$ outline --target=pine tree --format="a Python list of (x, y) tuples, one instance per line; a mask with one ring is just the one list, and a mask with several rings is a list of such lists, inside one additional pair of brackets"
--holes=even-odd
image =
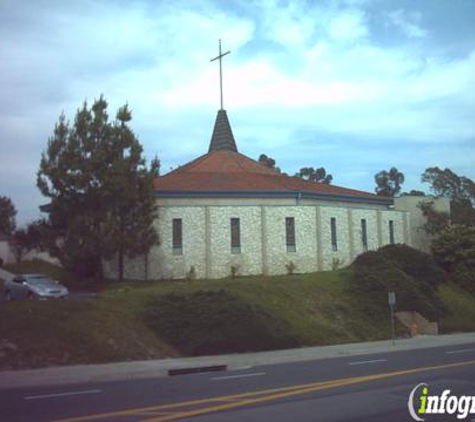
[(48, 214), (48, 223), (51, 239), (48, 243), (51, 253), (59, 258), (64, 266), (83, 276), (102, 276), (102, 261), (118, 256), (121, 263), (119, 278), (123, 279), (123, 267), (124, 257), (147, 253), (157, 239), (153, 224), (155, 209), (153, 194), (153, 170), (148, 169), (142, 156), (142, 147), (129, 126), (131, 114), (126, 105), (119, 110), (115, 121), (109, 123), (106, 100), (101, 96), (89, 109), (86, 102), (78, 111), (73, 126), (67, 122), (62, 114), (46, 149), (42, 156), (38, 173), (37, 184), (41, 192), (51, 201), (40, 208)]
[(0, 232), (7, 235), (11, 235), (15, 230), (16, 226), (16, 222), (15, 218), (17, 211), (13, 203), (9, 197), (4, 196), (0, 196)]
[(123, 281), (124, 271), (124, 258), (147, 254), (150, 249), (158, 240), (153, 224), (156, 214), (156, 208), (153, 193), (153, 179), (158, 172), (159, 164), (158, 158), (154, 158), (149, 171), (142, 156), (142, 147), (127, 123), (131, 120), (131, 114), (126, 104), (117, 112), (117, 122), (114, 126), (110, 144), (109, 155), (106, 161), (111, 165), (103, 180), (104, 201), (108, 204), (108, 211), (104, 223), (104, 251), (107, 251), (106, 259), (118, 255), (118, 279)]

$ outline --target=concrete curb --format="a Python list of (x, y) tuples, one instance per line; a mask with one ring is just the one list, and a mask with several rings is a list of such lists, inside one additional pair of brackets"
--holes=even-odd
[(335, 345), (252, 353), (184, 358), (172, 358), (156, 360), (69, 366), (15, 371), (11, 370), (0, 372), (0, 389), (40, 386), (106, 382), (133, 379), (141, 379), (163, 377), (167, 377), (170, 371), (185, 371), (198, 372), (196, 368), (226, 366), (229, 371), (257, 366), (350, 356), (365, 355), (426, 348), (448, 346), (454, 346), (471, 343), (475, 344), (475, 333), (456, 334), (433, 336), (419, 336), (414, 338), (398, 339), (393, 347), (390, 340), (372, 342)]
[(212, 366), (207, 366), (189, 367), (173, 369), (169, 369), (167, 372), (168, 376), (187, 375), (192, 374), (203, 373), (218, 372), (227, 370), (227, 365), (214, 365)]

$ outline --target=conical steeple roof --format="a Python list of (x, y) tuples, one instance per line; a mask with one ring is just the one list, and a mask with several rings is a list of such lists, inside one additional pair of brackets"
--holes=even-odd
[(308, 198), (339, 201), (359, 202), (385, 205), (392, 203), (392, 199), (380, 196), (367, 192), (307, 181), (281, 173), (262, 164), (238, 152), (232, 131), (225, 110), (220, 109), (217, 115), (208, 153), (162, 176), (155, 178), (154, 185), (157, 197), (226, 197), (253, 198), (260, 197), (264, 198), (275, 197)]
[(216, 151), (231, 151), (238, 152), (230, 124), (225, 110), (220, 109), (217, 114), (212, 136), (209, 148), (209, 152)]

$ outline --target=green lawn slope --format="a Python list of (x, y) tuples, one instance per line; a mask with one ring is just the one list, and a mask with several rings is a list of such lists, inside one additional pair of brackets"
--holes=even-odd
[[(389, 310), (387, 306), (387, 289), (396, 289), (400, 309), (415, 310), (432, 315), (439, 323), (441, 332), (466, 331), (475, 330), (475, 298), (465, 291), (453, 285), (426, 255), (413, 254), (406, 249), (397, 251), (384, 249), (363, 255), (350, 267), (342, 270), (299, 275), (242, 277), (217, 280), (134, 282), (103, 284), (96, 298), (41, 302), (33, 301), (0, 302), (0, 369), (39, 367), (53, 365), (106, 362), (179, 356), (253, 351), (385, 339), (390, 337)], [(64, 282), (68, 282), (67, 276), (53, 266), (35, 267), (35, 262), (15, 268), (22, 271), (50, 273)], [(402, 337), (408, 334), (404, 327), (397, 325), (397, 334)]]

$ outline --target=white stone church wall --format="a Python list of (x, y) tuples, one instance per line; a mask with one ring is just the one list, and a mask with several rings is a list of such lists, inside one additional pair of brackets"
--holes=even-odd
[[(266, 267), (261, 273), (270, 274), (286, 274), (288, 270), (286, 266), (291, 264), (295, 265), (295, 272), (308, 272), (317, 271), (316, 222), (316, 212), (315, 207), (301, 206), (274, 206), (272, 207), (264, 207), (266, 231)], [(285, 222), (287, 217), (293, 217), (295, 222), (295, 252), (291, 251), (287, 251)]]
[(404, 243), (404, 213), (396, 211), (381, 211), (381, 226), (382, 240), (382, 244), (385, 245), (390, 243), (390, 236), (389, 221), (393, 220), (394, 234), (394, 243)]
[[(184, 279), (193, 267), (197, 278), (204, 278), (207, 276), (206, 271), (206, 246), (205, 242), (206, 236), (206, 215), (204, 207), (194, 206), (192, 207), (160, 207), (158, 219), (156, 223), (159, 236), (160, 244), (151, 251), (149, 261), (150, 268), (149, 273), (150, 279)], [(174, 218), (178, 218), (182, 219), (182, 244), (183, 242), (182, 254), (174, 254), (172, 242), (172, 222)]]
[[(322, 206), (320, 214), (321, 216), (321, 225), (322, 229), (321, 233), (322, 249), (322, 270), (329, 270), (335, 267), (347, 266), (351, 262), (350, 251), (350, 238), (348, 214), (348, 210), (344, 208)], [(335, 218), (336, 223), (337, 243), (337, 250), (333, 251), (331, 240), (331, 218)]]
[[(209, 263), (209, 275), (213, 278), (219, 278), (226, 277), (231, 275), (231, 267), (235, 267), (238, 275), (262, 274), (261, 211), (259, 206), (238, 206), (236, 207), (209, 207), (209, 223), (210, 231), (208, 236), (210, 248)], [(232, 253), (231, 248), (231, 218), (240, 218), (240, 242), (241, 244), (240, 253)]]
[(365, 252), (362, 239), (362, 225), (361, 220), (366, 219), (367, 246), (367, 250), (375, 250), (379, 247), (378, 232), (377, 211), (373, 210), (365, 210), (357, 209), (351, 211), (351, 221), (353, 232), (352, 240), (353, 246), (353, 253), (355, 257), (364, 252)]
[[(389, 220), (394, 221), (394, 243), (409, 243), (409, 217), (407, 213), (393, 210), (383, 211), (372, 208), (319, 205), (287, 206), (283, 205), (229, 206), (212, 205), (206, 206), (161, 206), (156, 224), (161, 244), (152, 249), (147, 259), (140, 257), (126, 261), (125, 277), (131, 279), (184, 279), (193, 266), (197, 278), (220, 278), (230, 276), (232, 266), (236, 267), (238, 275), (263, 274), (287, 274), (287, 266), (292, 262), (297, 273), (311, 272), (349, 265), (363, 250), (361, 235), (361, 219), (366, 219), (367, 229), (368, 249), (372, 250), (389, 243)], [(172, 218), (182, 218), (183, 255), (173, 254), (172, 239)], [(241, 253), (232, 253), (230, 218), (240, 218)], [(287, 251), (285, 217), (293, 217), (295, 221), (296, 251)], [(333, 252), (331, 240), (331, 217), (336, 219), (338, 249)], [(117, 278), (116, 262), (109, 262), (105, 267), (106, 276)]]
[[(159, 244), (151, 249), (147, 257), (124, 258), (124, 278), (134, 280), (182, 279), (186, 277), (193, 265), (197, 278), (203, 278), (207, 277), (206, 270), (205, 229), (205, 207), (180, 207), (160, 207), (158, 211), (158, 218), (155, 223), (159, 238)], [(183, 231), (183, 247), (181, 256), (173, 254), (172, 235), (172, 222), (174, 218), (181, 218)], [(104, 273), (107, 278), (118, 279), (118, 265), (117, 258), (104, 263)]]

